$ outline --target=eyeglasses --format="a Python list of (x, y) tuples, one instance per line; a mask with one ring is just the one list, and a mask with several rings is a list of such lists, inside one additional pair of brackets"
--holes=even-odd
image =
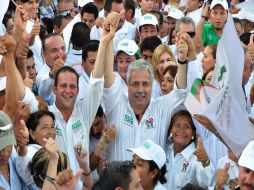
[(71, 16), (71, 12), (67, 10), (63, 11), (61, 11), (56, 13), (56, 16), (67, 17), (67, 16)]
[(191, 38), (194, 38), (195, 36), (195, 32), (187, 32)]

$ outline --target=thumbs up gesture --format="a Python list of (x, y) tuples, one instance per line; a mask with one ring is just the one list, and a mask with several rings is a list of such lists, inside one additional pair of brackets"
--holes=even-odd
[(207, 165), (205, 166), (209, 165), (209, 158), (203, 145), (200, 137), (198, 137), (197, 142), (197, 147), (194, 153), (197, 157), (197, 159), (200, 163), (201, 161), (203, 165), (205, 167), (204, 165)]
[(216, 183), (215, 190), (222, 190), (225, 188), (223, 188), (227, 181), (229, 176), (228, 171), (230, 167), (230, 163), (226, 163), (225, 167), (222, 169), (218, 169), (216, 172)]
[(15, 126), (15, 135), (17, 143), (17, 146), (20, 148), (24, 148), (27, 144), (29, 141), (29, 133), (24, 121), (25, 120), (20, 120), (19, 124)]
[(29, 89), (33, 89), (32, 88), (34, 84), (34, 81), (33, 80), (29, 78), (29, 74), (30, 73), (26, 72), (26, 76), (24, 80), (24, 82), (25, 86), (29, 88)]
[(253, 42), (254, 38), (254, 34), (251, 34), (250, 36), (250, 40), (248, 46), (248, 53), (252, 61), (254, 61), (254, 40)]

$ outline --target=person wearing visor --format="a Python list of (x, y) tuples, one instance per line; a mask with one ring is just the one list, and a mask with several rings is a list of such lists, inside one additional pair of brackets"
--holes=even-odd
[(135, 164), (136, 168), (141, 180), (141, 184), (144, 190), (166, 190), (166, 189), (162, 184), (166, 183), (165, 172), (166, 174), (166, 155), (163, 149), (157, 144), (152, 141), (153, 140), (148, 139), (143, 142), (139, 147), (135, 148), (130, 148), (126, 150), (130, 151), (134, 153), (133, 158), (133, 163)]

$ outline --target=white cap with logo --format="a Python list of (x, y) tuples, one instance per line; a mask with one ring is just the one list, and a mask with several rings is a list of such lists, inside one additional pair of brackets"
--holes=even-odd
[(146, 14), (141, 17), (139, 29), (140, 29), (141, 26), (145, 25), (149, 25), (158, 26), (158, 22), (157, 18), (153, 15), (149, 13)]
[(228, 2), (225, 0), (214, 0), (211, 2), (210, 9), (210, 10), (214, 8), (214, 6), (219, 5), (220, 5), (226, 10), (228, 10)]
[(250, 141), (243, 151), (238, 161), (238, 163), (239, 165), (247, 168), (253, 171), (254, 171), (254, 140)]
[(147, 139), (149, 140), (145, 140), (139, 147), (135, 148), (132, 148), (126, 149), (133, 152), (138, 156), (144, 160), (150, 161), (150, 160), (155, 162), (159, 168), (160, 169), (162, 168), (166, 161), (166, 155), (163, 149), (157, 144), (152, 141), (153, 140)]
[(184, 15), (182, 11), (176, 8), (173, 8), (169, 9), (169, 11), (167, 17), (169, 17), (173, 18), (177, 20), (183, 17), (184, 17)]
[(133, 40), (127, 39), (122, 39), (124, 40), (120, 41), (117, 47), (116, 54), (117, 55), (119, 51), (122, 51), (129, 55), (136, 55), (134, 54), (138, 51), (138, 47), (137, 45)]
[(16, 145), (16, 141), (14, 133), (14, 129), (12, 123), (12, 122), (8, 115), (2, 111), (0, 111), (0, 150), (1, 150), (9, 145)]

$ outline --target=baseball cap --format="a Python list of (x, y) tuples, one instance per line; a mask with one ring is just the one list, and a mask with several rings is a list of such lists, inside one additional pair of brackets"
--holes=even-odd
[(147, 139), (149, 140), (145, 140), (139, 147), (135, 148), (130, 148), (126, 150), (134, 152), (137, 156), (138, 156), (143, 159), (146, 160), (150, 161), (151, 160), (155, 162), (160, 169), (162, 168), (166, 161), (166, 155), (163, 149), (157, 144), (152, 141), (153, 140)]
[(153, 15), (149, 13), (146, 14), (141, 17), (139, 29), (140, 29), (141, 26), (145, 25), (149, 25), (158, 26), (158, 22), (157, 18)]
[(12, 123), (12, 122), (8, 115), (2, 111), (0, 111), (0, 150), (1, 150), (7, 146), (10, 145), (16, 145), (16, 141), (14, 133), (14, 129)]
[(0, 77), (0, 91), (5, 90), (6, 86), (6, 77)]
[(117, 55), (119, 51), (122, 51), (129, 55), (136, 55), (134, 54), (138, 51), (138, 47), (136, 43), (132, 40), (126, 39), (122, 39), (124, 40), (120, 41), (117, 47), (116, 54)]
[(177, 20), (183, 17), (184, 17), (184, 15), (182, 11), (181, 10), (174, 8), (173, 8), (169, 9), (169, 11), (167, 17), (169, 17), (173, 18)]
[(245, 20), (243, 19), (250, 21), (250, 22), (254, 22), (254, 13), (252, 13), (246, 10), (242, 9), (241, 9), (238, 14), (235, 14), (231, 16), (241, 19), (239, 20)]
[(82, 7), (89, 3), (94, 2), (93, 0), (78, 0), (78, 6), (81, 7)]
[(239, 165), (247, 168), (253, 171), (254, 171), (254, 140), (250, 141), (243, 151), (239, 159), (238, 163)]
[(220, 5), (226, 10), (228, 10), (228, 2), (225, 0), (212, 0), (210, 7), (210, 9), (213, 9), (215, 7), (213, 6)]

